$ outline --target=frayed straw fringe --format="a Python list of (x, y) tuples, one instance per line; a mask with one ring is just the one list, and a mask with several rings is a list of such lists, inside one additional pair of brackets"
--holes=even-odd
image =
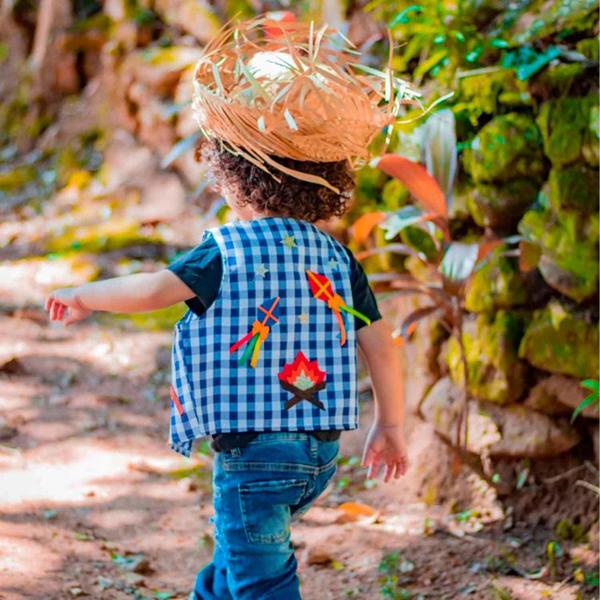
[(195, 69), (193, 110), (200, 128), (206, 137), (220, 140), (228, 151), (242, 156), (277, 179), (273, 170), (338, 191), (323, 178), (284, 167), (273, 156), (313, 162), (361, 161), (368, 160), (368, 146), (376, 134), (395, 120), (403, 104), (419, 104), (420, 93), (411, 89), (405, 81), (394, 76), (391, 68), (392, 44), (387, 69), (380, 71), (359, 63), (359, 53), (341, 33), (325, 25), (317, 29), (314, 24), (274, 22), (266, 16), (236, 24), (227, 24), (207, 46)]

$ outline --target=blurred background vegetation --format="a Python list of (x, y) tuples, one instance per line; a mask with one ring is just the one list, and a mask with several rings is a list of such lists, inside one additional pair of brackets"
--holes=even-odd
[[(235, 0), (3, 0), (0, 31), (0, 290), (4, 311), (39, 306), (44, 289), (161, 267), (198, 242), (203, 228), (225, 217), (225, 209), (192, 154), (198, 134), (189, 110), (192, 68), (201, 48), (226, 20), (270, 10), (291, 10), (300, 19), (316, 19), (341, 28), (363, 53), (363, 64), (384, 68), (388, 53), (387, 27), (395, 44), (393, 66), (399, 76), (421, 89), (426, 107), (445, 97), (425, 117), (413, 108), (372, 144), (376, 156), (385, 134), (391, 140), (387, 152), (410, 160), (403, 168), (366, 165), (357, 170), (355, 202), (349, 214), (329, 227), (360, 256), (380, 294), (386, 311), (398, 326), (398, 343), (417, 358), (409, 380), (420, 382), (408, 393), (410, 405), (449, 443), (461, 446), (500, 493), (510, 495), (557, 456), (565, 468), (598, 461), (598, 180), (600, 117), (598, 98), (598, 3), (592, 0), (424, 0), (417, 4), (402, 0), (271, 2)], [(586, 526), (596, 519), (597, 495), (579, 486), (577, 499), (555, 517), (576, 518)], [(122, 317), (141, 327), (169, 328), (184, 311), (178, 307), (157, 313)], [(423, 192), (405, 181), (417, 162), (437, 181), (437, 189)], [(442, 194), (444, 221), (427, 218), (428, 201)], [(435, 501), (447, 492), (441, 484), (428, 492)]]

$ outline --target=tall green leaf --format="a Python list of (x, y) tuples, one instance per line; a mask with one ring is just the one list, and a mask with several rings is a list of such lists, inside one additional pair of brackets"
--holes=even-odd
[(473, 243), (452, 242), (447, 248), (442, 259), (440, 270), (444, 277), (451, 282), (461, 282), (466, 280), (472, 273), (478, 258), (479, 250), (479, 244)]

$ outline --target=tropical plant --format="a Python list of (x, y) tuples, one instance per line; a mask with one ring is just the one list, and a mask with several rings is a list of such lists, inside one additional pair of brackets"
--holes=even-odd
[[(466, 447), (468, 440), (467, 406), (469, 381), (463, 337), (463, 327), (465, 318), (464, 293), (469, 279), (488, 259), (491, 251), (502, 245), (510, 246), (523, 241), (517, 236), (505, 239), (486, 237), (475, 243), (452, 238), (449, 215), (457, 161), (455, 125), (452, 110), (443, 109), (434, 113), (428, 120), (423, 137), (421, 164), (396, 154), (385, 154), (374, 159), (372, 165), (401, 182), (407, 189), (412, 199), (411, 203), (395, 211), (365, 213), (355, 222), (352, 229), (354, 239), (359, 243), (365, 243), (376, 226), (385, 230), (384, 239), (390, 243), (372, 247), (357, 254), (361, 260), (374, 255), (391, 253), (407, 256), (418, 265), (418, 275), (406, 272), (388, 272), (371, 274), (370, 280), (397, 295), (415, 294), (425, 297), (426, 303), (407, 316), (397, 332), (402, 339), (408, 339), (419, 321), (427, 317), (436, 317), (444, 328), (458, 340), (463, 373), (463, 406), (457, 422), (456, 445)], [(409, 228), (418, 230), (419, 235), (399, 237)], [(514, 248), (504, 252), (510, 255), (517, 255), (520, 249)]]

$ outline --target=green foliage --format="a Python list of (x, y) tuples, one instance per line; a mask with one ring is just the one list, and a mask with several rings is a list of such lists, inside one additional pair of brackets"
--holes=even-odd
[(558, 538), (562, 540), (571, 541), (577, 543), (581, 543), (585, 542), (587, 537), (585, 529), (582, 525), (573, 523), (567, 519), (561, 519), (555, 526), (554, 530)]
[(379, 580), (381, 597), (393, 600), (410, 600), (413, 596), (411, 592), (402, 587), (402, 584), (410, 581), (411, 577), (406, 575), (414, 570), (414, 565), (412, 562), (402, 558), (400, 551), (397, 550), (384, 555), (379, 565), (378, 569), (381, 574)]
[(588, 379), (581, 382), (582, 387), (586, 388), (592, 391), (592, 393), (582, 400), (572, 413), (571, 422), (573, 422), (577, 417), (586, 407), (594, 405), (600, 410), (600, 381), (592, 379)]
[(539, 52), (527, 46), (521, 47), (509, 52), (505, 53), (500, 64), (504, 67), (510, 67), (514, 69), (518, 80), (527, 80), (544, 67), (551, 61), (560, 55), (560, 49), (556, 46), (551, 45), (541, 52)]

